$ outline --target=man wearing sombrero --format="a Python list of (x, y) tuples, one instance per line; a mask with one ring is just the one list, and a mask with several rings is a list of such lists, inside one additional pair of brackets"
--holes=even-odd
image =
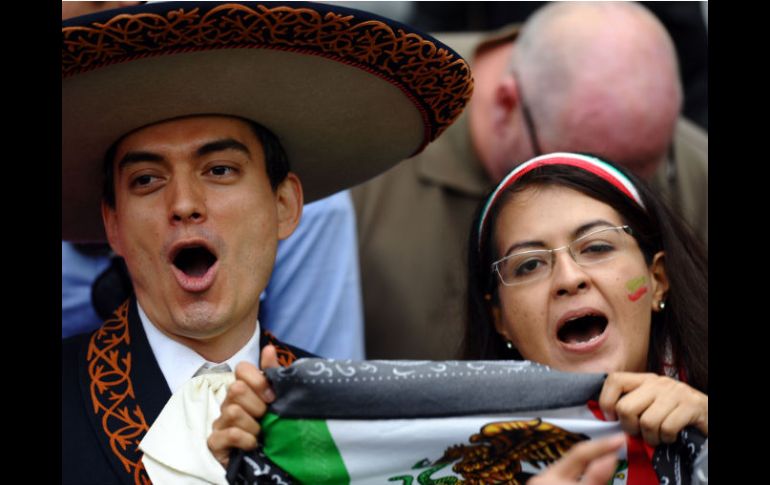
[[(304, 352), (285, 345), (261, 331), (257, 317), (260, 294), (270, 276), (278, 240), (290, 236), (300, 217), (303, 203), (360, 183), (424, 148), (459, 115), (472, 90), (468, 66), (454, 52), (434, 40), (387, 19), (338, 7), (306, 4), (157, 3), (70, 19), (62, 27), (62, 238), (70, 241), (107, 240), (127, 264), (135, 292), (96, 332), (64, 341), (62, 353), (62, 483), (143, 483), (182, 470), (190, 480), (222, 482), (225, 472), (206, 447), (206, 438), (232, 371), (239, 362), (259, 363), (262, 348), (272, 343), (268, 354), (284, 366)], [(181, 423), (187, 434), (178, 442), (174, 425)], [(143, 461), (143, 451), (152, 456), (150, 468)]]

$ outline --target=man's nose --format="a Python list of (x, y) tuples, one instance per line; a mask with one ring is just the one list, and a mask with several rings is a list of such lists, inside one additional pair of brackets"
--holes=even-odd
[(176, 175), (173, 180), (169, 192), (170, 219), (172, 224), (181, 223), (196, 223), (203, 222), (206, 216), (205, 197), (201, 185), (193, 176), (181, 175)]

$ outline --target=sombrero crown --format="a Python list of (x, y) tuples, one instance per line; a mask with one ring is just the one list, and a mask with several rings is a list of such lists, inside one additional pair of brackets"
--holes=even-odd
[(225, 114), (254, 120), (272, 130), (284, 145), (292, 168), (302, 179), (307, 202), (358, 184), (421, 150), (457, 118), (472, 94), (472, 81), (467, 63), (449, 48), (434, 39), (402, 24), (368, 13), (331, 5), (303, 3), (279, 3), (166, 2), (108, 11), (62, 22), (62, 238), (75, 240), (104, 239), (99, 210), (102, 160), (108, 148), (127, 132), (164, 120), (198, 114)]

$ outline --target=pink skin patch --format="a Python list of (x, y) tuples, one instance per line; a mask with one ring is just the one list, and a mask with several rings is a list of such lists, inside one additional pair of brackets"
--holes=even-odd
[(641, 276), (630, 280), (626, 283), (626, 287), (629, 293), (628, 297), (630, 301), (635, 302), (641, 298), (648, 290), (646, 283), (646, 276)]

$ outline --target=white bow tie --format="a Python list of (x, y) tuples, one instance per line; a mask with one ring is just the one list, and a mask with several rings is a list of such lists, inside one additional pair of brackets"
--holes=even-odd
[(207, 440), (212, 430), (212, 423), (220, 414), (220, 407), (226, 396), (227, 388), (235, 380), (233, 372), (223, 372), (214, 366), (213, 373), (198, 374), (212, 370), (201, 370), (172, 396), (141, 442), (139, 447), (144, 453), (143, 464), (152, 482), (159, 485), (176, 484), (194, 485), (208, 483), (227, 485), (226, 471), (210, 452), (207, 445)]

